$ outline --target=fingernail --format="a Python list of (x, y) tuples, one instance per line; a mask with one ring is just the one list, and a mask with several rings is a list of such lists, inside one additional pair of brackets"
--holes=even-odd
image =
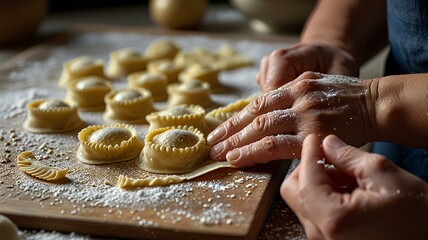
[(335, 136), (331, 136), (327, 138), (327, 140), (326, 144), (332, 148), (336, 149), (339, 148), (340, 148), (346, 145), (346, 144), (337, 137)]
[(224, 144), (222, 143), (216, 145), (211, 148), (210, 153), (211, 159), (216, 160), (220, 160), (222, 159), (217, 159), (217, 156), (222, 152), (224, 148)]
[(225, 136), (226, 132), (225, 128), (223, 127), (219, 127), (207, 136), (207, 141), (208, 145), (213, 145), (220, 139)]
[(233, 151), (229, 151), (226, 155), (226, 158), (228, 162), (232, 163), (239, 159), (239, 158), (241, 154), (239, 150), (231, 150)]

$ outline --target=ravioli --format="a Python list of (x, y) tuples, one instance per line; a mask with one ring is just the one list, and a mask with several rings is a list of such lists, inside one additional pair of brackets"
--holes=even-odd
[(147, 67), (149, 73), (162, 73), (166, 75), (168, 79), (168, 83), (173, 83), (178, 82), (178, 77), (180, 73), (184, 70), (184, 67), (176, 64), (173, 61), (165, 59), (160, 59), (162, 60), (150, 61)]
[(124, 48), (109, 53), (110, 58), (108, 67), (107, 72), (110, 78), (115, 78), (126, 77), (131, 73), (146, 70), (146, 65), (147, 67), (148, 60), (138, 49), (130, 48)]
[(190, 80), (182, 83), (177, 83), (168, 85), (167, 89), (168, 95), (169, 93), (168, 103), (170, 107), (186, 104), (189, 105), (193, 104), (194, 105), (199, 105), (205, 108), (214, 105), (210, 97), (211, 90), (209, 84), (198, 80)]
[(146, 115), (152, 112), (156, 111), (153, 104), (153, 99), (151, 93), (145, 89), (141, 88), (139, 89), (126, 89), (115, 91), (108, 93), (105, 97), (106, 106), (106, 110), (103, 116), (106, 122), (111, 122), (136, 123), (146, 123)]
[(92, 75), (104, 78), (105, 77), (104, 72), (104, 63), (102, 59), (95, 59), (88, 56), (81, 56), (70, 60), (63, 63), (63, 69), (59, 81), (59, 87), (66, 87), (74, 79)]
[(31, 102), (27, 104), (27, 118), (24, 123), (24, 127), (27, 131), (35, 133), (57, 133), (71, 131), (83, 126), (84, 123), (82, 121), (79, 117), (77, 111), (77, 107), (69, 105), (63, 101), (58, 99), (46, 99), (42, 100), (36, 100)]
[(174, 42), (169, 40), (156, 40), (158, 41), (154, 41), (146, 48), (145, 52), (145, 56), (149, 59), (151, 60), (168, 59), (173, 59), (178, 52), (180, 51), (180, 47)]
[(148, 133), (145, 139), (145, 146), (139, 158), (140, 162), (139, 166), (146, 171), (156, 173), (165, 173), (170, 174), (190, 172), (200, 166), (206, 159), (206, 154), (205, 139), (202, 133), (197, 129), (191, 126), (178, 126), (176, 127), (167, 127), (154, 130)]
[(113, 124), (111, 125), (92, 125), (80, 131), (78, 137), (80, 144), (77, 153), (77, 159), (81, 162), (87, 164), (94, 164), (94, 165), (118, 162), (130, 160), (136, 158), (140, 153), (144, 145), (138, 137), (135, 128), (126, 124)]
[(105, 105), (104, 98), (106, 94), (112, 90), (111, 84), (105, 79), (95, 76), (90, 76), (81, 78), (75, 80), (70, 83), (67, 89), (66, 101), (75, 106), (79, 109), (77, 110), (86, 112), (91, 111), (100, 111), (105, 109)]
[(133, 73), (128, 76), (128, 84), (129, 88), (133, 89), (144, 88), (150, 91), (153, 97), (154, 101), (165, 101), (168, 97), (166, 90), (168, 83), (168, 79), (166, 75), (162, 73), (150, 73), (144, 71), (140, 72)]
[(146, 116), (146, 119), (150, 125), (149, 131), (160, 128), (164, 127), (177, 126), (183, 125), (192, 126), (198, 129), (205, 134), (207, 134), (208, 129), (205, 122), (205, 110), (201, 106), (197, 105), (180, 105), (178, 106), (172, 107), (162, 111), (152, 113)]

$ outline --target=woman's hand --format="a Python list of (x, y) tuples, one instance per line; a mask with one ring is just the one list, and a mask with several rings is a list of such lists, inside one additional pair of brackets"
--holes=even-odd
[(293, 80), (306, 71), (315, 71), (328, 74), (333, 74), (351, 76), (358, 76), (359, 72), (359, 66), (351, 55), (342, 49), (324, 44), (304, 44), (300, 43), (289, 48), (274, 50), (271, 54), (264, 57), (261, 62), (260, 70), (256, 78), (257, 82), (264, 93), (278, 88), (284, 84)]
[(341, 137), (353, 145), (361, 146), (372, 139), (373, 112), (370, 94), (370, 80), (361, 81), (355, 78), (333, 75), (327, 75), (311, 72), (306, 72), (293, 81), (286, 84), (277, 90), (269, 92), (251, 102), (248, 106), (214, 130), (208, 137), (208, 142), (211, 146), (210, 157), (214, 160), (220, 161), (226, 159), (232, 164), (238, 166), (247, 166), (279, 159), (285, 159), (300, 158), (301, 144), (306, 136), (310, 133), (317, 133), (321, 138), (333, 133)]
[[(308, 239), (426, 239), (428, 235), (426, 224), (428, 220), (428, 184), (411, 174), (399, 168), (382, 156), (365, 152), (345, 144), (338, 138), (332, 135), (325, 138), (322, 144), (316, 135), (312, 134), (304, 140), (301, 163), (295, 170), (283, 183), (281, 189), (281, 196), (294, 211), (304, 226)], [(337, 178), (332, 178), (332, 169), (343, 174), (356, 179), (357, 186), (349, 192), (343, 193), (336, 190)], [(326, 167), (319, 159), (324, 159), (336, 168)]]

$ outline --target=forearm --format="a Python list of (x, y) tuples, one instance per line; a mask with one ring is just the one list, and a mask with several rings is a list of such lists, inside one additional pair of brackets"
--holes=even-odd
[(383, 77), (371, 81), (370, 94), (373, 105), (373, 113), (371, 114), (373, 117), (374, 140), (381, 141), (386, 141), (411, 146), (423, 148), (428, 148), (428, 74), (412, 74), (408, 75), (400, 75)]
[(387, 41), (386, 12), (386, 0), (320, 0), (306, 25), (301, 38), (301, 43), (319, 43), (331, 45), (343, 49), (352, 55), (359, 65), (362, 64), (386, 45)]

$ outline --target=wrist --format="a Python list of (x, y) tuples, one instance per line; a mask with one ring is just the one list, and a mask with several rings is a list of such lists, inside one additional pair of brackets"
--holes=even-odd
[(375, 116), (373, 122), (374, 136), (374, 140), (381, 141), (386, 141), (409, 146), (427, 148), (428, 144), (425, 139), (428, 138), (428, 118), (426, 113), (428, 112), (428, 99), (426, 93), (428, 86), (428, 74), (410, 74), (408, 75), (401, 75), (389, 76), (376, 79), (373, 79), (370, 89), (370, 97), (373, 104), (373, 116)]

